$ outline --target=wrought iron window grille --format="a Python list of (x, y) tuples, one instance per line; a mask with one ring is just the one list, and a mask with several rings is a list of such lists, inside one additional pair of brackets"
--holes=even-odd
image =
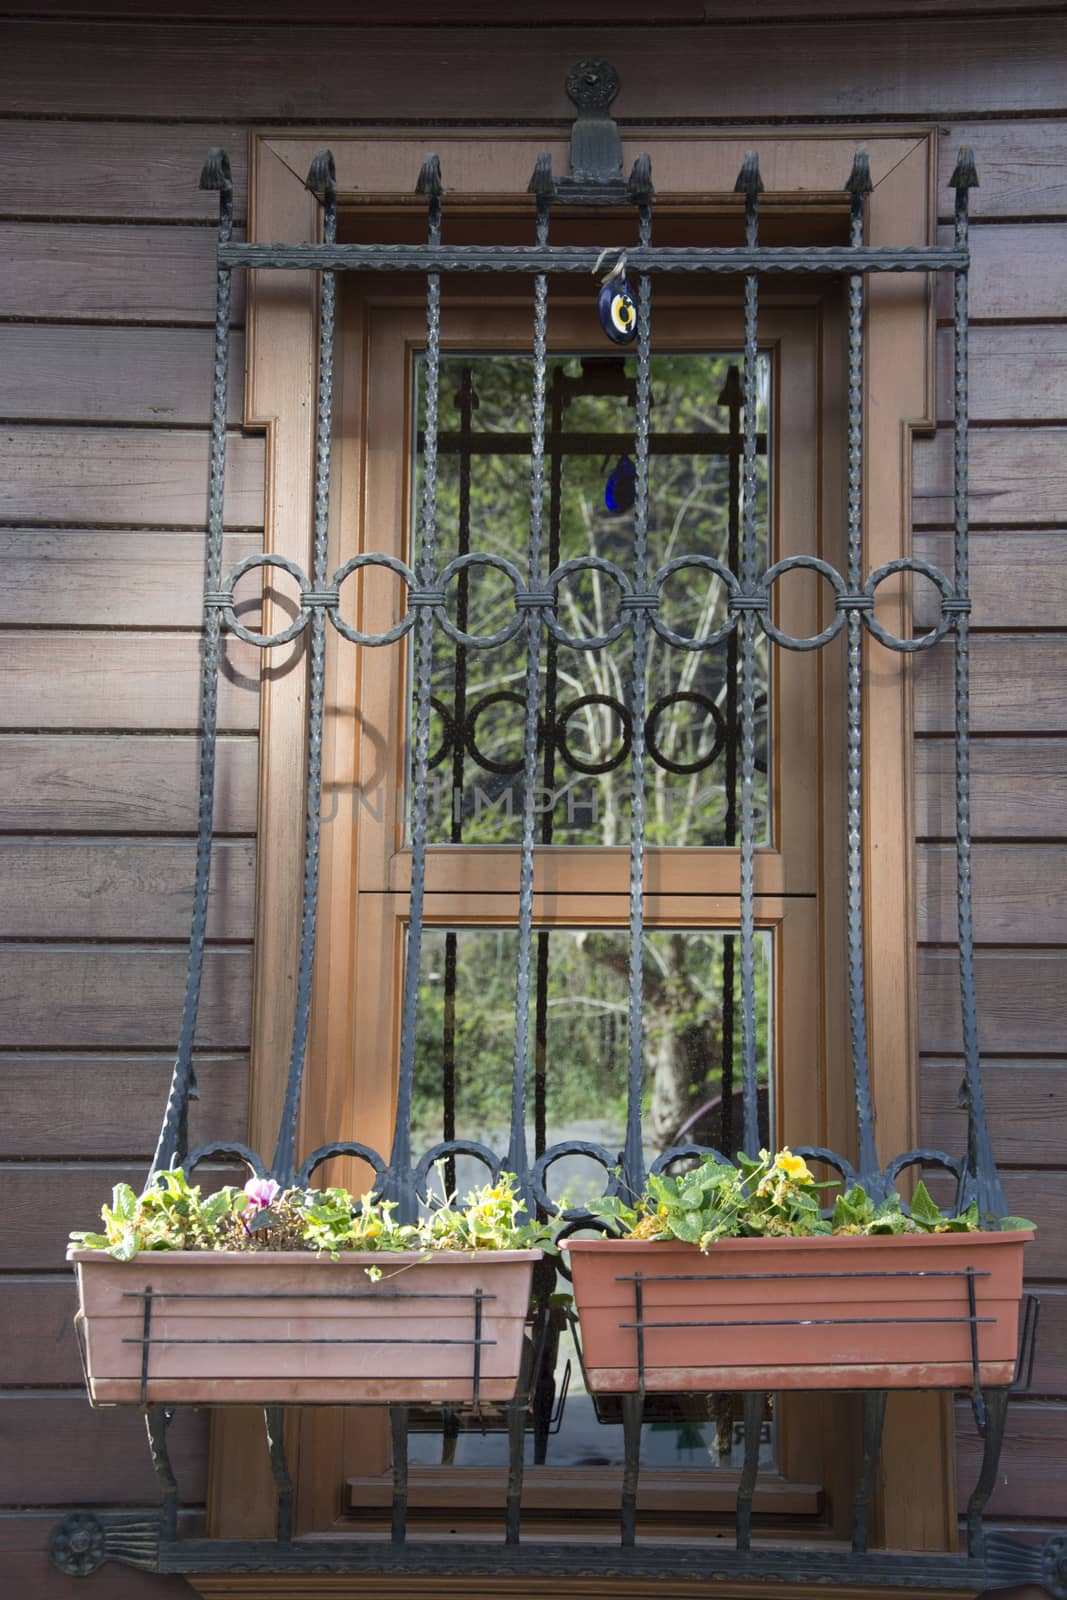
[[(639, 1192), (645, 1177), (641, 1130), (645, 777), (655, 708), (646, 705), (645, 664), (651, 632), (676, 649), (704, 651), (728, 641), (737, 670), (739, 813), (742, 1148), (751, 1155), (760, 1145), (756, 1046), (754, 853), (758, 634), (785, 651), (820, 651), (844, 632), (847, 652), (847, 799), (848, 983), (858, 1162), (822, 1147), (800, 1150), (881, 1199), (910, 1166), (938, 1166), (956, 1181), (956, 1204), (999, 1215), (1007, 1211), (987, 1128), (979, 1058), (971, 904), (967, 450), (968, 193), (978, 182), (971, 150), (963, 148), (949, 183), (955, 192), (955, 233), (950, 245), (898, 248), (864, 243), (865, 201), (873, 182), (862, 150), (845, 185), (851, 197), (848, 246), (767, 246), (759, 243), (761, 180), (757, 155), (747, 155), (735, 186), (745, 211), (745, 245), (733, 248), (653, 245), (653, 173), (645, 155), (624, 178), (619, 134), (609, 113), (618, 80), (608, 63), (588, 61), (574, 67), (567, 84), (577, 106), (569, 176), (556, 178), (543, 154), (529, 183), (536, 219), (533, 245), (446, 245), (441, 241), (445, 188), (436, 156), (427, 158), (415, 184), (429, 217), (426, 244), (337, 244), (338, 196), (332, 155), (321, 152), (306, 181), (323, 206), (321, 244), (236, 244), (232, 237), (233, 190), (226, 153), (212, 150), (199, 182), (219, 195), (217, 286), (204, 616), (198, 842), (188, 977), (174, 1072), (152, 1169), (234, 1158), (258, 1175), (304, 1186), (331, 1156), (358, 1156), (373, 1168), (376, 1190), (411, 1218), (435, 1161), (465, 1155), (516, 1174), (529, 1204), (549, 1209), (548, 1169), (564, 1155), (583, 1154), (603, 1166), (607, 1193)], [(626, 1134), (622, 1154), (571, 1139), (529, 1155), (526, 1132), (536, 827), (533, 805), (523, 805), (510, 1135), (506, 1152), (452, 1137), (417, 1156), (412, 1148), (411, 1119), (431, 764), (431, 659), (436, 628), (466, 650), (488, 650), (519, 635), (525, 639), (522, 792), (533, 795), (539, 776), (539, 677), (546, 638), (595, 651), (629, 631), (632, 652), (625, 725), (632, 788)], [(985, 1452), (967, 1511), (967, 1555), (868, 1552), (867, 1526), (886, 1392), (864, 1394), (864, 1453), (850, 1552), (751, 1548), (751, 1511), (765, 1396), (745, 1394), (744, 1464), (738, 1489), (736, 1549), (715, 1544), (643, 1547), (634, 1541), (642, 1395), (621, 1397), (627, 1444), (620, 1545), (519, 1543), (523, 1442), (543, 1321), (527, 1340), (524, 1370), (507, 1422), (511, 1445), (504, 1543), (443, 1544), (406, 1538), (408, 1407), (391, 1407), (394, 1468), (392, 1539), (305, 1544), (292, 1538), (292, 1501), (279, 1406), (266, 1407), (267, 1436), (279, 1500), (276, 1540), (230, 1541), (177, 1538), (178, 1490), (166, 1445), (171, 1409), (146, 1405), (147, 1434), (163, 1500), (158, 1518), (69, 1515), (53, 1530), (51, 1557), (65, 1573), (87, 1575), (108, 1559), (154, 1572), (314, 1572), (666, 1577), (963, 1589), (1037, 1582), (1067, 1600), (1067, 1540), (1032, 1547), (983, 1530), (982, 1515), (996, 1478), (1009, 1389), (980, 1387), (975, 1356), (974, 1408)], [(865, 632), (891, 652), (928, 651), (952, 635), (955, 658), (955, 828), (967, 1147), (962, 1155), (914, 1148), (881, 1165), (876, 1151), (866, 1040), (862, 847), (862, 646)], [(298, 981), (286, 1092), (273, 1154), (219, 1141), (188, 1151), (188, 1104), (195, 1091), (193, 1051), (205, 942), (214, 794), (220, 644), (224, 628), (261, 649), (309, 634), (307, 807)], [(413, 635), (414, 683), (410, 909), (395, 1130), (389, 1153), (340, 1139), (297, 1159), (297, 1117), (307, 1048), (318, 893), (325, 657), (329, 628), (365, 649), (385, 648)], [(633, 385), (634, 535), (629, 571), (600, 557), (578, 557), (547, 571), (544, 533), (547, 353), (549, 273), (590, 274), (596, 249), (549, 243), (552, 210), (569, 204), (634, 206), (640, 241), (625, 254), (637, 284), (636, 378)], [(863, 573), (864, 276), (870, 272), (952, 272), (954, 284), (954, 535), (951, 573), (909, 556)], [(246, 269), (312, 268), (320, 274), (318, 386), (311, 573), (277, 554), (252, 555), (223, 575), (222, 550), (231, 277)], [(438, 569), (436, 512), (440, 370), (441, 273), (512, 273), (533, 279), (529, 532), (525, 568), (503, 557), (468, 550)], [(327, 555), (337, 272), (405, 272), (426, 278), (425, 393), (422, 494), (414, 559), (362, 553), (330, 574)], [(847, 561), (843, 573), (815, 555), (791, 556), (759, 571), (755, 484), (758, 451), (756, 392), (760, 277), (785, 273), (843, 275), (848, 302)], [(743, 489), (736, 561), (695, 554), (650, 571), (648, 504), (653, 279), (662, 274), (744, 274), (744, 360), (732, 397), (739, 431), (728, 443)], [(704, 638), (676, 634), (661, 615), (663, 584), (682, 562), (703, 567), (726, 588), (726, 623)], [(493, 636), (476, 636), (446, 613), (448, 587), (477, 565), (496, 567), (513, 587), (514, 614)], [(393, 571), (408, 588), (408, 611), (392, 628), (369, 634), (340, 615), (340, 590), (350, 575), (371, 566)], [(560, 624), (556, 594), (565, 577), (598, 567), (621, 593), (617, 620), (603, 636), (574, 638)], [(774, 583), (795, 568), (818, 572), (834, 590), (834, 617), (812, 638), (787, 635), (771, 617)], [(274, 566), (298, 581), (300, 610), (288, 625), (268, 635), (239, 622), (234, 587), (245, 572)], [(937, 621), (917, 638), (890, 635), (873, 611), (879, 585), (901, 572), (925, 576), (939, 594)], [(1027, 1302), (1017, 1379), (1029, 1382), (1038, 1304)], [(153, 1340), (149, 1291), (140, 1342), (146, 1396)], [(686, 1141), (659, 1156), (655, 1169), (707, 1151)], [(480, 1339), (475, 1308), (471, 1403), (478, 1405)], [(974, 1283), (957, 1319), (975, 1330)], [(643, 1338), (641, 1283), (635, 1282), (634, 1326)], [(573, 1229), (590, 1222), (589, 1207), (565, 1213)]]

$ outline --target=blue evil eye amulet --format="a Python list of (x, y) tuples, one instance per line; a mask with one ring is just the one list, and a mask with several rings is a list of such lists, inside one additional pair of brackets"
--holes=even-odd
[(636, 470), (634, 464), (627, 455), (623, 455), (619, 459), (615, 467), (609, 476), (605, 485), (604, 500), (607, 511), (614, 514), (621, 514), (630, 510), (634, 506), (636, 494)]
[(631, 343), (637, 335), (637, 307), (624, 272), (618, 268), (604, 280), (599, 291), (598, 304), (599, 319), (605, 335), (615, 344), (624, 345)]

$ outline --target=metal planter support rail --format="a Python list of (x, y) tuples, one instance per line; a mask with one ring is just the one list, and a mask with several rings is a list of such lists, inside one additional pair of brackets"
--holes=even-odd
[[(882, 1198), (910, 1165), (937, 1165), (955, 1177), (960, 1207), (976, 1199), (982, 1213), (1006, 1212), (986, 1122), (978, 1047), (971, 906), (967, 454), (968, 191), (978, 183), (971, 151), (962, 149), (954, 174), (955, 232), (951, 245), (899, 248), (864, 244), (865, 199), (872, 187), (866, 153), (858, 153), (850, 176), (851, 240), (845, 247), (771, 247), (759, 244), (761, 178), (756, 154), (747, 156), (735, 186), (745, 210), (745, 245), (738, 248), (660, 247), (652, 244), (653, 184), (647, 155), (624, 178), (618, 133), (608, 113), (618, 82), (608, 63), (582, 62), (567, 81), (577, 107), (570, 176), (557, 179), (543, 154), (529, 183), (537, 221), (531, 246), (445, 245), (440, 242), (444, 187), (437, 157), (427, 157), (415, 186), (428, 208), (425, 245), (338, 245), (335, 166), (328, 150), (316, 157), (306, 183), (323, 204), (321, 244), (233, 244), (232, 186), (225, 152), (211, 151), (200, 184), (219, 193), (217, 286), (202, 688), (198, 845), (189, 968), (176, 1062), (152, 1171), (228, 1156), (284, 1185), (309, 1183), (320, 1164), (336, 1154), (358, 1155), (374, 1168), (376, 1188), (412, 1217), (433, 1162), (463, 1153), (516, 1175), (530, 1205), (550, 1206), (546, 1173), (560, 1156), (579, 1153), (603, 1165), (607, 1190), (637, 1192), (645, 1179), (641, 1127), (646, 746), (645, 662), (651, 631), (677, 650), (708, 650), (726, 641), (738, 664), (741, 1060), (744, 1151), (758, 1150), (755, 949), (756, 644), (760, 631), (784, 651), (819, 651), (844, 632), (847, 650), (847, 808), (848, 982), (859, 1165), (821, 1147), (802, 1150)], [(546, 641), (599, 650), (628, 630), (633, 638), (627, 712), (633, 801), (630, 850), (628, 1102), (623, 1154), (568, 1140), (530, 1158), (526, 1135), (540, 661)], [(521, 634), (526, 646), (516, 1008), (509, 1144), (505, 1153), (451, 1138), (418, 1155), (412, 1150), (411, 1119), (430, 788), (431, 659), (438, 627), (463, 649), (488, 650)], [(954, 635), (957, 897), (968, 1138), (963, 1155), (913, 1149), (878, 1164), (866, 1047), (863, 891), (861, 661), (864, 631), (890, 651), (921, 652)], [(974, 1393), (986, 1453), (968, 1512), (968, 1556), (866, 1553), (866, 1503), (877, 1457), (884, 1395), (867, 1397), (863, 1471), (852, 1552), (751, 1550), (748, 1525), (757, 1454), (749, 1447), (740, 1489), (737, 1545), (636, 1546), (631, 1521), (621, 1545), (518, 1543), (522, 1426), (514, 1427), (506, 1544), (406, 1542), (406, 1417), (395, 1407), (393, 1539), (302, 1544), (291, 1539), (291, 1496), (278, 1407), (267, 1408), (267, 1428), (280, 1502), (277, 1540), (232, 1542), (177, 1538), (177, 1487), (166, 1449), (169, 1410), (149, 1406), (146, 1425), (164, 1502), (158, 1518), (70, 1515), (53, 1531), (52, 1558), (68, 1574), (88, 1574), (108, 1559), (163, 1573), (215, 1571), (662, 1576), (962, 1589), (1032, 1582), (1067, 1600), (1067, 1548), (1061, 1539), (1030, 1547), (982, 1530), (981, 1515), (995, 1482), (1008, 1389)], [(272, 1156), (225, 1142), (187, 1151), (187, 1110), (194, 1088), (193, 1049), (203, 962), (212, 838), (220, 638), (224, 627), (261, 649), (310, 633), (306, 829), (297, 997), (284, 1105)], [(330, 627), (363, 648), (383, 648), (412, 633), (414, 669), (411, 895), (395, 1135), (389, 1154), (341, 1140), (297, 1158), (296, 1127), (307, 1046), (317, 906), (325, 654)], [(740, 400), (742, 511), (737, 571), (707, 555), (684, 558), (716, 575), (728, 593), (727, 620), (715, 634), (695, 639), (674, 633), (660, 613), (662, 589), (678, 562), (650, 571), (648, 529), (652, 283), (656, 274), (744, 274), (744, 360)], [(640, 234), (626, 261), (637, 282), (634, 536), (631, 569), (583, 556), (546, 571), (544, 532), (548, 273), (591, 273), (597, 250), (548, 242), (553, 208), (575, 204), (634, 205)], [(954, 274), (954, 557), (951, 575), (919, 559), (900, 559), (863, 576), (863, 278), (868, 272), (953, 272)], [(318, 401), (311, 573), (277, 555), (250, 556), (224, 578), (221, 567), (231, 274), (248, 269), (313, 268), (320, 273)], [(525, 568), (495, 555), (467, 551), (438, 570), (436, 520), (441, 274), (471, 271), (528, 275), (533, 287), (529, 532)], [(361, 554), (331, 574), (327, 568), (336, 272), (411, 272), (426, 278), (424, 473), (414, 564), (387, 555)], [(758, 311), (761, 274), (844, 274), (848, 288), (847, 565), (843, 574), (815, 556), (792, 556), (761, 572), (756, 521)], [(477, 565), (495, 566), (514, 586), (514, 614), (495, 636), (473, 635), (446, 614), (447, 587)], [(264, 636), (237, 621), (233, 587), (243, 572), (270, 565), (285, 568), (300, 584), (300, 612), (286, 628)], [(408, 612), (385, 633), (360, 633), (339, 615), (340, 587), (355, 570), (388, 567), (408, 585)], [(815, 570), (834, 588), (834, 620), (813, 638), (789, 637), (771, 619), (773, 585), (794, 567)], [(593, 568), (609, 575), (620, 591), (618, 620), (600, 637), (571, 638), (557, 612), (557, 590), (566, 577)], [(878, 585), (901, 571), (924, 575), (941, 594), (938, 621), (920, 638), (892, 637), (873, 614)], [(657, 1170), (704, 1148), (685, 1143), (659, 1157)], [(576, 1225), (592, 1213), (576, 1207), (566, 1215)]]

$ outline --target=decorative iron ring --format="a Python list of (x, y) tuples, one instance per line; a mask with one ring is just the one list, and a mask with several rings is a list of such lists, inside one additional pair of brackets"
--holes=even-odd
[(858, 1182), (858, 1175), (853, 1165), (846, 1157), (842, 1156), (826, 1147), (804, 1145), (796, 1147), (794, 1153), (803, 1156), (806, 1161), (814, 1160), (835, 1168), (848, 1185)]
[[(459, 628), (449, 617), (444, 607), (435, 613), (436, 619), (444, 631), (454, 642), (471, 648), (486, 649), (501, 645), (512, 639), (523, 625), (522, 614), (517, 606), (509, 622), (495, 633), (488, 635), (475, 635)], [(523, 587), (523, 579), (515, 565), (503, 557), (480, 552), (472, 552), (455, 558), (443, 569), (437, 580), (437, 586), (443, 593), (455, 575), (474, 567), (489, 567), (502, 572), (511, 580), (517, 596)]]
[(681, 634), (664, 623), (659, 615), (653, 616), (652, 625), (658, 635), (673, 646), (692, 651), (709, 650), (724, 641), (737, 627), (738, 617), (735, 611), (731, 613), (730, 606), (741, 593), (739, 581), (731, 570), (713, 557), (697, 554), (674, 558), (663, 566), (653, 576), (652, 587), (662, 595), (663, 584), (675, 572), (691, 568), (703, 569), (716, 575), (727, 589), (728, 614), (723, 627), (714, 633), (700, 637)]
[(267, 1170), (257, 1154), (245, 1145), (232, 1141), (217, 1141), (199, 1147), (182, 1159), (179, 1164), (188, 1176), (202, 1160), (224, 1156), (232, 1157), (246, 1165), (257, 1179), (267, 1176)]
[[(508, 690), (497, 690), (478, 700), (467, 712), (463, 732), (464, 747), (476, 764), (486, 771), (502, 776), (513, 777), (523, 770), (524, 758), (520, 755), (517, 761), (509, 763), (501, 762), (484, 754), (476, 744), (475, 731), (477, 719), (484, 710), (495, 704), (511, 703), (525, 709), (525, 698), (516, 691)], [(538, 736), (538, 748), (542, 747), (543, 727), (539, 718)]]
[[(389, 629), (377, 634), (367, 633), (352, 627), (341, 618), (338, 608), (332, 608), (326, 612), (335, 629), (345, 638), (354, 643), (374, 648), (394, 643), (406, 635), (414, 625), (417, 614), (409, 610), (401, 620)], [(351, 558), (336, 571), (331, 581), (330, 590), (339, 595), (341, 585), (352, 572), (371, 566), (382, 567), (397, 574), (404, 580), (409, 592), (418, 585), (416, 577), (408, 565), (396, 557), (382, 553), (364, 553)]]
[[(594, 693), (581, 696), (561, 708), (557, 709), (554, 728), (556, 746), (563, 760), (572, 768), (587, 775), (602, 775), (618, 769), (630, 752), (632, 740), (632, 721), (628, 710), (621, 702), (608, 695)], [(586, 706), (595, 704), (603, 705), (615, 712), (622, 727), (622, 742), (618, 753), (609, 759), (595, 762), (575, 757), (568, 744), (566, 734), (566, 725), (573, 714)]]
[[(722, 750), (727, 736), (726, 723), (718, 707), (710, 697), (698, 691), (674, 691), (657, 699), (647, 716), (645, 724), (646, 745), (653, 760), (663, 769), (679, 776), (695, 774), (710, 767)], [(656, 734), (659, 718), (664, 709), (686, 702), (699, 706), (710, 716), (715, 727), (715, 738), (711, 749), (706, 755), (689, 762), (678, 762), (666, 756), (659, 746)]]
[(486, 1146), (474, 1140), (457, 1139), (442, 1142), (430, 1148), (420, 1159), (415, 1170), (414, 1185), (417, 1196), (421, 1199), (428, 1199), (426, 1184), (431, 1167), (450, 1156), (467, 1155), (483, 1162), (489, 1171), (492, 1182), (496, 1180), (502, 1167), (504, 1158), (497, 1156)]
[(673, 1147), (662, 1153), (652, 1164), (650, 1171), (653, 1175), (661, 1175), (675, 1162), (682, 1159), (693, 1159), (702, 1161), (709, 1157), (713, 1157), (719, 1163), (726, 1166), (734, 1166), (733, 1162), (716, 1148), (690, 1143)]
[[(596, 1161), (604, 1167), (609, 1179), (603, 1198), (614, 1197), (619, 1191), (618, 1157), (612, 1155), (602, 1147), (589, 1142), (575, 1139), (563, 1141), (551, 1147), (536, 1161), (531, 1176), (531, 1186), (536, 1203), (550, 1214), (557, 1213), (557, 1206), (547, 1193), (546, 1183), (547, 1171), (556, 1161), (567, 1155), (584, 1156)], [(573, 1207), (561, 1213), (563, 1221), (582, 1220), (596, 1215), (589, 1207)]]
[(950, 1172), (956, 1179), (958, 1184), (962, 1181), (966, 1166), (965, 1159), (954, 1157), (944, 1152), (930, 1149), (914, 1149), (896, 1156), (886, 1165), (885, 1176), (890, 1184), (895, 1187), (902, 1172), (912, 1165), (929, 1165), (938, 1166)]
[[(765, 573), (761, 585), (767, 593), (767, 607), (760, 615), (761, 625), (765, 633), (782, 647), (797, 651), (811, 651), (822, 647), (835, 637), (845, 625), (845, 613), (836, 607), (838, 599), (846, 593), (845, 581), (833, 566), (817, 557), (803, 555), (786, 558), (776, 563)], [(786, 572), (797, 569), (815, 571), (828, 580), (833, 588), (835, 597), (835, 615), (832, 622), (818, 634), (803, 638), (788, 635), (778, 628), (771, 618), (771, 589), (778, 578)]]
[[(227, 625), (234, 634), (247, 642), (260, 648), (265, 648), (286, 643), (297, 637), (310, 622), (311, 612), (307, 607), (307, 595), (310, 590), (309, 580), (297, 564), (280, 555), (271, 553), (258, 553), (245, 558), (234, 567), (228, 577), (226, 589), (219, 593), (228, 597), (222, 609)], [(238, 621), (235, 613), (233, 589), (244, 573), (261, 567), (277, 567), (287, 572), (296, 579), (300, 589), (301, 607), (297, 616), (288, 627), (272, 634), (262, 634), (246, 627)]]
[(622, 610), (616, 623), (604, 634), (581, 637), (568, 634), (558, 622), (558, 587), (565, 578), (582, 571), (599, 571), (608, 575), (617, 585), (623, 598), (632, 593), (632, 587), (627, 577), (617, 565), (602, 557), (585, 556), (571, 559), (559, 566), (547, 579), (546, 588), (553, 594), (554, 608), (545, 612), (545, 624), (558, 643), (580, 650), (593, 650), (605, 647), (621, 636), (628, 624), (628, 618)]
[(904, 557), (888, 562), (871, 574), (864, 586), (864, 592), (873, 598), (877, 588), (884, 579), (899, 572), (916, 572), (932, 581), (940, 591), (942, 604), (941, 614), (936, 627), (920, 637), (912, 639), (901, 639), (889, 633), (871, 612), (861, 614), (864, 625), (872, 635), (887, 647), (898, 652), (911, 653), (930, 648), (944, 637), (952, 625), (952, 615), (945, 612), (945, 603), (956, 598), (950, 581), (941, 569), (917, 558)]
[(377, 1190), (383, 1176), (387, 1171), (387, 1163), (379, 1153), (370, 1147), (354, 1141), (337, 1141), (317, 1148), (308, 1155), (296, 1174), (294, 1182), (297, 1187), (309, 1188), (312, 1173), (326, 1160), (339, 1156), (353, 1156), (364, 1161), (372, 1167), (375, 1176), (374, 1189)]

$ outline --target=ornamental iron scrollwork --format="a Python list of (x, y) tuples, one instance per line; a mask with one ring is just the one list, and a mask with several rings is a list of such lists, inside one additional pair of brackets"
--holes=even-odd
[[(777, 247), (759, 243), (761, 180), (757, 156), (747, 156), (735, 187), (746, 236), (740, 248), (653, 245), (651, 163), (643, 156), (624, 180), (617, 128), (608, 113), (619, 83), (606, 62), (579, 62), (567, 83), (577, 105), (570, 176), (557, 179), (542, 155), (531, 180), (536, 238), (531, 246), (442, 245), (443, 182), (436, 156), (425, 161), (415, 188), (428, 208), (425, 245), (338, 245), (337, 184), (329, 151), (315, 159), (307, 184), (322, 204), (322, 242), (309, 245), (233, 243), (233, 189), (225, 153), (212, 151), (200, 182), (220, 197), (202, 686), (198, 846), (189, 967), (175, 1067), (152, 1170), (224, 1158), (284, 1184), (309, 1184), (324, 1161), (346, 1154), (369, 1164), (375, 1189), (411, 1218), (437, 1161), (466, 1157), (515, 1174), (531, 1206), (552, 1209), (548, 1173), (563, 1157), (582, 1156), (603, 1168), (606, 1195), (636, 1194), (646, 1177), (641, 1123), (646, 766), (651, 762), (679, 773), (698, 772), (721, 755), (730, 768), (728, 837), (740, 856), (741, 1147), (751, 1154), (759, 1143), (755, 986), (757, 636), (786, 651), (820, 651), (846, 635), (847, 681), (849, 1003), (859, 1160), (813, 1146), (801, 1152), (881, 1197), (910, 1165), (938, 1165), (956, 1180), (956, 1204), (1005, 1213), (984, 1111), (977, 1033), (970, 872), (968, 679), (967, 374), (968, 192), (978, 181), (967, 149), (954, 170), (955, 226), (952, 244), (897, 248), (864, 243), (870, 165), (861, 151), (848, 181), (852, 224), (847, 247)], [(625, 1138), (622, 1151), (570, 1138), (528, 1154), (526, 1127), (531, 983), (534, 966), (533, 859), (537, 841), (532, 802), (523, 804), (510, 1133), (506, 1152), (453, 1134), (424, 1152), (413, 1152), (411, 1122), (431, 770), (462, 749), (490, 773), (522, 774), (524, 795), (532, 796), (548, 740), (578, 771), (603, 772), (629, 763), (632, 789)], [(913, 654), (953, 638), (955, 654), (957, 896), (968, 1140), (964, 1155), (912, 1149), (882, 1165), (877, 1157), (866, 1051), (862, 823), (862, 645), (865, 634), (887, 650)], [(271, 1159), (231, 1141), (184, 1148), (205, 939), (212, 838), (220, 644), (224, 628), (261, 650), (305, 637), (309, 685), (306, 834), (296, 998), (284, 1106)], [(360, 649), (408, 643), (413, 675), (411, 897), (395, 1127), (388, 1154), (353, 1139), (329, 1142), (297, 1162), (297, 1118), (305, 1067), (316, 924), (327, 625)], [(290, 1487), (278, 1415), (266, 1417), (272, 1467), (281, 1498), (277, 1541), (177, 1540), (177, 1490), (167, 1453), (167, 1414), (150, 1407), (147, 1423), (164, 1509), (155, 1522), (72, 1513), (53, 1532), (52, 1559), (67, 1573), (85, 1575), (109, 1558), (161, 1571), (388, 1572), (696, 1575), (706, 1579), (981, 1588), (989, 1582), (1040, 1582), (1059, 1600), (1067, 1594), (1067, 1557), (1062, 1537), (1030, 1550), (982, 1530), (982, 1510), (993, 1481), (1006, 1396), (991, 1390), (984, 1399), (985, 1458), (968, 1514), (972, 1545), (967, 1557), (867, 1553), (864, 1494), (857, 1497), (853, 1554), (806, 1550), (799, 1564), (788, 1552), (749, 1549), (748, 1531), (757, 1442), (747, 1432), (736, 1550), (517, 1545), (518, 1499), (513, 1493), (505, 1546), (407, 1544), (394, 1505), (394, 1544), (331, 1541), (329, 1549), (290, 1540)], [(592, 554), (546, 567), (544, 527), (548, 273), (591, 273), (597, 250), (549, 243), (552, 207), (574, 201), (634, 206), (639, 240), (625, 251), (636, 299), (633, 540), (627, 567)], [(954, 273), (954, 531), (952, 573), (909, 557), (863, 575), (863, 318), (865, 273), (940, 271)], [(441, 272), (522, 272), (533, 284), (529, 537), (525, 563), (469, 549), (439, 566), (436, 499), (439, 420)], [(311, 571), (271, 553), (247, 557), (222, 578), (231, 273), (307, 266), (320, 272), (317, 403)], [(336, 272), (410, 272), (426, 280), (422, 494), (412, 563), (372, 551), (327, 571)], [(791, 556), (760, 571), (756, 505), (759, 278), (830, 271), (845, 276), (848, 296), (847, 570), (812, 556)], [(729, 561), (689, 553), (650, 572), (648, 499), (653, 276), (677, 272), (744, 275), (744, 365), (723, 392), (740, 433), (731, 476), (741, 515)], [(460, 648), (490, 652), (525, 635), (525, 686), (504, 696), (522, 712), (522, 761), (516, 766), (485, 757), (475, 727), (493, 697), (483, 696), (457, 715), (432, 694), (433, 640), (442, 634)], [(584, 652), (603, 650), (626, 634), (631, 652), (626, 698), (585, 694), (539, 714), (540, 657), (550, 642)], [(699, 690), (647, 701), (645, 669), (651, 636), (678, 652), (726, 652), (728, 712)], [(696, 636), (677, 632), (662, 616), (664, 590), (677, 572), (697, 568), (718, 579), (725, 593), (721, 623)], [(355, 572), (387, 570), (408, 590), (404, 615), (381, 631), (357, 630), (341, 616), (341, 588)], [(774, 620), (774, 585), (792, 570), (813, 571), (831, 588), (834, 614), (817, 635), (789, 636)], [(298, 587), (297, 615), (274, 633), (262, 633), (239, 622), (235, 587), (249, 572), (285, 571)], [(894, 636), (875, 614), (880, 585), (913, 575), (932, 583), (940, 600), (935, 625), (913, 639)], [(595, 571), (618, 591), (616, 617), (600, 634), (574, 635), (560, 623), (559, 590), (570, 579)], [(683, 703), (702, 711), (714, 732), (707, 758), (671, 765), (656, 732), (664, 709)], [(497, 570), (512, 588), (512, 613), (490, 634), (471, 632), (463, 598), (468, 573), (479, 566)], [(620, 737), (610, 759), (577, 757), (567, 744), (567, 720), (589, 703), (615, 713)], [(684, 1136), (655, 1159), (655, 1172), (710, 1152)], [(870, 1409), (864, 1482), (869, 1490), (880, 1432), (877, 1405)], [(570, 1228), (599, 1226), (595, 1201), (565, 1211)], [(431, 749), (431, 716), (445, 726), (444, 743)], [(453, 621), (447, 596), (453, 583), (460, 600)]]

